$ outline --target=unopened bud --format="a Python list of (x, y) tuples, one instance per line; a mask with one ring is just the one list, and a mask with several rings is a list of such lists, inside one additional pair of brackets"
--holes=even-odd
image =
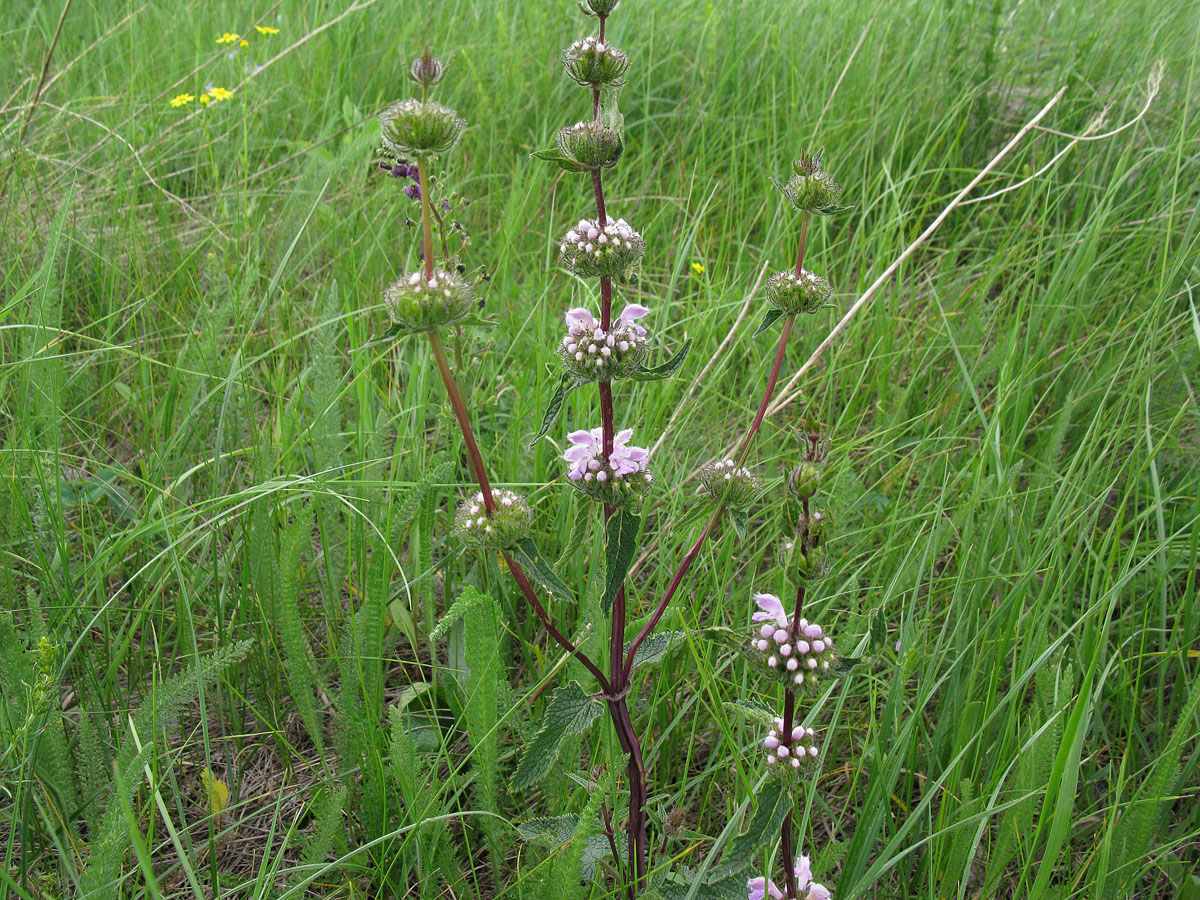
[(385, 149), (397, 156), (426, 156), (447, 151), (455, 144), (465, 128), (466, 122), (452, 109), (436, 102), (408, 99), (394, 102), (379, 116)]
[(831, 215), (849, 208), (836, 203), (842, 189), (828, 172), (823, 171), (823, 150), (811, 155), (805, 154), (793, 162), (793, 174), (785, 185), (777, 185), (788, 199), (798, 210), (818, 215)]
[(804, 461), (795, 467), (788, 476), (788, 490), (798, 499), (805, 500), (811, 497), (820, 487), (821, 473), (820, 467), (812, 462)]
[(758, 481), (750, 470), (738, 467), (732, 459), (726, 459), (703, 467), (699, 474), (700, 492), (714, 501), (724, 500), (731, 509), (743, 509), (751, 503), (758, 493), (760, 488)]
[(629, 66), (628, 58), (624, 52), (605, 43), (595, 36), (590, 36), (572, 44), (562, 55), (563, 64), (569, 77), (580, 85), (596, 88), (603, 86), (620, 87), (623, 83), (622, 79)]
[(533, 520), (533, 512), (524, 498), (509, 489), (497, 489), (492, 492), (494, 505), (490, 513), (486, 510), (483, 494), (479, 491), (467, 498), (458, 508), (455, 519), (457, 533), (466, 543), (482, 549), (501, 550), (514, 546), (529, 534)]
[(622, 135), (617, 130), (596, 122), (589, 121), (576, 123), (559, 131), (556, 140), (560, 152), (566, 157), (581, 166), (592, 169), (612, 167), (621, 157), (624, 147)]
[(428, 46), (426, 46), (423, 54), (412, 61), (409, 72), (409, 76), (411, 80), (425, 88), (431, 87), (439, 83), (444, 77), (445, 69), (440, 60), (432, 54)]
[(773, 275), (768, 281), (766, 289), (766, 297), (771, 304), (786, 315), (812, 314), (827, 306), (832, 293), (832, 287), (826, 279), (806, 270), (797, 275), (793, 270), (786, 270)]
[(605, 17), (611, 13), (618, 5), (621, 0), (577, 0), (579, 7), (584, 14), (590, 16)]

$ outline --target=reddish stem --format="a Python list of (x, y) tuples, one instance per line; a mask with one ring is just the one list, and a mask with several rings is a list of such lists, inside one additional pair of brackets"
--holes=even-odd
[(810, 216), (806, 212), (803, 217), (802, 221), (795, 272), (797, 279), (802, 275), (807, 233)]
[(431, 331), (428, 336), (437, 365), (448, 394), (467, 449), (468, 459), (473, 474), (480, 487), (485, 508), (489, 514), (494, 510), (495, 504), (493, 494), (486, 473), (480, 451), (471, 427), (464, 402), (450, 367), (438, 331)]
[(418, 174), (421, 197), (425, 279), (429, 282), (433, 277), (433, 270), (432, 211), (429, 190), (428, 166), (425, 158), (419, 158), (418, 163)]
[(744, 462), (751, 444), (761, 425), (775, 388), (785, 355), (787, 341), (794, 323), (795, 316), (788, 316), (785, 321), (765, 392), (755, 417), (746, 435), (739, 453), (737, 464), (741, 466)]

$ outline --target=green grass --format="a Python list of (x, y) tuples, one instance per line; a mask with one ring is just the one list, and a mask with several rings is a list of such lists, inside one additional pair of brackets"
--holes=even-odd
[[(270, 5), (74, 3), (65, 17), (38, 106), (29, 109), (62, 7), (18, 1), (0, 11), (0, 897), (527, 897), (571, 894), (579, 841), (557, 856), (518, 840), (513, 824), (533, 816), (619, 807), (619, 785), (592, 792), (565, 776), (617, 755), (608, 723), (570, 744), (558, 769), (535, 791), (506, 789), (554, 688), (587, 674), (561, 657), (495, 564), (457, 553), (446, 537), (468, 475), (426, 342), (383, 343), (382, 286), (416, 265), (416, 209), (373, 164), (377, 110), (408, 91), (407, 62), (427, 42), (453, 59), (439, 95), (471, 122), (445, 175), (473, 203), (456, 211), (472, 236), (465, 262), (488, 267), (487, 327), (463, 335), (461, 376), (494, 479), (529, 490), (541, 547), (583, 599), (551, 609), (567, 633), (582, 633), (602, 586), (602, 534), (561, 482), (557, 440), (599, 418), (593, 390), (576, 391), (549, 440), (527, 447), (558, 377), (551, 352), (565, 308), (595, 299), (555, 266), (554, 239), (590, 208), (588, 185), (528, 157), (588, 111), (588, 97), (563, 77), (556, 55), (587, 28), (571, 2), (365, 2), (239, 87), (246, 61), (263, 62), (342, 14), (346, 3), (286, 0)], [(845, 309), (1061, 86), (1068, 90), (1043, 125), (1073, 135), (1109, 106), (1108, 131), (1138, 115), (1155, 61), (1164, 60), (1163, 87), (1143, 119), (1115, 135), (1081, 143), (1041, 178), (987, 202), (958, 208), (861, 313), (801, 384), (801, 400), (767, 422), (752, 461), (775, 480), (797, 456), (792, 427), (806, 414), (823, 423), (834, 445), (824, 503), (836, 520), (833, 570), (810, 608), (868, 662), (809, 700), (827, 749), (816, 791), (798, 794), (803, 847), (837, 898), (1200, 897), (1199, 605), (1200, 365), (1199, 14), (1184, 0), (786, 3), (628, 2), (611, 19), (609, 35), (633, 60), (622, 102), (630, 147), (607, 181), (610, 210), (633, 221), (649, 245), (636, 297), (667, 351), (694, 337), (692, 357), (673, 381), (618, 388), (616, 418), (652, 444), (732, 325), (762, 267), (783, 268), (794, 254), (794, 224), (770, 183), (801, 150), (821, 146), (855, 210), (812, 228), (810, 264), (836, 285), (839, 309), (807, 319), (794, 335), (784, 375), (796, 370)], [(647, 741), (659, 866), (716, 864), (762, 774), (758, 727), (729, 717), (727, 701), (775, 698), (721, 635), (747, 628), (753, 591), (788, 589), (773, 561), (782, 525), (765, 502), (743, 543), (727, 530), (705, 548), (663, 624), (688, 638), (637, 682), (633, 714)], [(687, 475), (729, 443), (752, 416), (774, 345), (747, 321), (691, 397), (654, 462), (661, 491), (647, 507), (647, 558), (634, 570), (633, 615), (645, 616), (698, 531)], [(981, 196), (1032, 175), (1070, 140), (1043, 130), (1030, 135), (975, 192)], [(467, 583), (493, 592), (432, 644), (427, 635)], [(167, 100), (210, 82), (238, 93), (192, 117)], [(229, 808), (212, 816), (201, 782), (206, 767), (231, 788)], [(221, 32), (251, 32), (251, 46), (229, 61)], [(57, 652), (30, 653), (44, 635)]]

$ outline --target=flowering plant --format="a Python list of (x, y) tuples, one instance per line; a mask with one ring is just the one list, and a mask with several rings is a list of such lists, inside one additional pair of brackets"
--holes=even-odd
[[(630, 67), (629, 58), (606, 39), (606, 23), (618, 0), (581, 0), (584, 13), (598, 19), (598, 34), (573, 43), (562, 55), (568, 77), (591, 91), (592, 118), (558, 132), (555, 147), (532, 155), (589, 177), (596, 210), (573, 224), (558, 243), (561, 266), (577, 279), (598, 279), (599, 309), (576, 305), (563, 311), (565, 333), (554, 349), (563, 369), (534, 443), (552, 432), (568, 392), (594, 383), (599, 407), (599, 424), (566, 433), (564, 482), (596, 505), (605, 533), (601, 606), (606, 616), (607, 659), (592, 657), (551, 619), (547, 600), (575, 595), (546, 562), (531, 537), (535, 516), (529, 500), (512, 489), (493, 486), (466, 405), (441, 341), (441, 330), (469, 321), (475, 302), (474, 288), (457, 259), (435, 260), (434, 222), (442, 223), (430, 195), (432, 161), (455, 146), (467, 126), (457, 112), (428, 98), (429, 89), (445, 77), (445, 66), (427, 50), (409, 69), (422, 95), (392, 102), (380, 116), (384, 160), (379, 165), (395, 177), (413, 179), (405, 192), (421, 202), (423, 266), (402, 276), (383, 292), (394, 335), (424, 334), (461, 432), (469, 467), (478, 488), (460, 502), (454, 534), (469, 549), (498, 555), (545, 630), (596, 682), (593, 694), (574, 681), (555, 691), (546, 710), (546, 722), (529, 745), (511, 783), (515, 790), (531, 787), (547, 775), (567, 734), (581, 733), (606, 712), (623, 757), (627, 814), (619, 827), (604, 805), (598, 811), (594, 802), (568, 826), (566, 837), (592, 827), (587, 818), (602, 813), (602, 840), (588, 844), (591, 861), (610, 856), (618, 890), (630, 899), (649, 890), (668, 897), (699, 874), (652, 872), (649, 832), (650, 783), (643, 743), (629, 700), (636, 671), (663, 656), (677, 635), (654, 633), (704, 543), (726, 519), (744, 535), (746, 509), (762, 496), (762, 484), (748, 465), (750, 451), (774, 392), (796, 317), (825, 307), (833, 291), (828, 282), (802, 268), (809, 216), (836, 213), (837, 185), (821, 168), (821, 155), (803, 158), (783, 192), (802, 213), (797, 266), (772, 278), (762, 331), (780, 318), (785, 319), (759, 407), (734, 455), (701, 468), (698, 494), (712, 509), (706, 523), (635, 635), (629, 636), (630, 605), (625, 582), (638, 549), (642, 526), (641, 505), (655, 487), (650, 449), (634, 444), (634, 428), (619, 428), (614, 387), (623, 381), (654, 381), (672, 376), (686, 360), (690, 341), (657, 366), (647, 366), (656, 340), (644, 323), (653, 310), (633, 301), (616, 312), (616, 288), (634, 283), (633, 268), (647, 256), (647, 242), (625, 218), (613, 218), (606, 209), (603, 173), (620, 161), (626, 140), (615, 97)], [(795, 690), (833, 672), (834, 646), (822, 627), (800, 615), (806, 585), (817, 576), (822, 513), (809, 509), (809, 499), (819, 484), (823, 445), (816, 436), (807, 438), (804, 459), (787, 483), (801, 507), (798, 533), (784, 556), (801, 579), (793, 615), (774, 594), (757, 593), (756, 632), (748, 651), (782, 679), (786, 705), (763, 742), (769, 771), (793, 777), (820, 757), (816, 731), (795, 716)], [(828, 900), (829, 890), (812, 881), (808, 858), (793, 853), (790, 806), (781, 835), (784, 858), (795, 860), (781, 889), (764, 877), (748, 879), (749, 898)], [(564, 819), (530, 819), (521, 833), (535, 842), (549, 832), (561, 844)], [(614, 774), (601, 769), (589, 795), (600, 796), (597, 785), (614, 786)], [(737, 872), (722, 877), (746, 878), (745, 858)]]

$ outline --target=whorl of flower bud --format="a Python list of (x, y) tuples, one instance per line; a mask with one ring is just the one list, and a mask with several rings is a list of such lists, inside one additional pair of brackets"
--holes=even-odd
[(493, 491), (494, 508), (490, 514), (486, 511), (483, 494), (478, 492), (464, 500), (457, 509), (455, 520), (456, 535), (473, 547), (489, 550), (502, 550), (514, 546), (529, 534), (533, 521), (533, 512), (524, 498), (509, 489), (497, 489)]
[[(793, 866), (793, 874), (798, 892), (797, 900), (831, 900), (832, 895), (829, 889), (822, 885), (813, 881), (809, 857), (801, 855), (797, 857)], [(771, 879), (758, 877), (747, 880), (748, 900), (784, 900), (785, 894)]]
[(758, 494), (760, 487), (758, 480), (749, 469), (739, 468), (731, 458), (704, 466), (699, 472), (700, 492), (705, 496), (716, 501), (724, 500), (727, 506), (734, 509), (742, 509), (748, 506)]
[(808, 461), (802, 461), (789, 473), (787, 484), (789, 492), (798, 499), (806, 500), (816, 493), (820, 486), (822, 471), (818, 464)]
[(423, 272), (416, 272), (395, 282), (384, 291), (383, 299), (390, 319), (405, 333), (429, 332), (458, 323), (469, 316), (477, 308), (473, 287), (456, 273), (438, 269), (427, 281)]
[(809, 580), (822, 578), (829, 572), (830, 565), (827, 553), (823, 548), (813, 545), (811, 540), (806, 548), (801, 545), (799, 538), (784, 541), (780, 546), (777, 558), (778, 563), (794, 577)]
[(622, 78), (629, 68), (629, 60), (625, 53), (601, 40), (596, 36), (590, 36), (575, 42), (562, 53), (563, 64), (569, 77), (578, 84), (594, 88), (604, 86), (621, 87), (624, 83)]
[(578, 275), (584, 277), (620, 275), (643, 258), (645, 250), (645, 241), (624, 219), (609, 220), (602, 229), (597, 220), (583, 219), (561, 239), (559, 247), (563, 263)]
[(793, 624), (779, 598), (773, 594), (761, 593), (753, 596), (760, 611), (753, 614), (752, 621), (762, 623), (750, 644), (750, 651), (769, 668), (798, 685), (810, 682), (829, 669), (833, 654), (833, 643), (819, 625), (802, 618)]
[(384, 147), (396, 155), (426, 156), (447, 151), (455, 144), (467, 124), (453, 109), (432, 101), (420, 101), (412, 98), (393, 102), (379, 116)]
[(583, 14), (590, 16), (605, 17), (611, 13), (618, 5), (621, 0), (576, 0)]
[(792, 769), (798, 769), (806, 763), (815, 762), (819, 755), (819, 749), (816, 744), (815, 730), (810, 727), (794, 726), (789, 734), (784, 734), (784, 720), (776, 716), (773, 727), (763, 741), (763, 747), (766, 752), (766, 765), (775, 767), (777, 763)]
[(623, 153), (624, 145), (621, 133), (615, 129), (595, 121), (582, 121), (562, 129), (556, 134), (556, 143), (562, 155), (578, 165), (589, 169), (610, 168), (615, 165)]
[(644, 448), (627, 445), (632, 436), (632, 429), (625, 429), (616, 433), (611, 454), (606, 457), (603, 452), (603, 428), (570, 432), (567, 437), (573, 445), (563, 453), (563, 459), (571, 464), (567, 476), (572, 485), (593, 500), (609, 505), (625, 505), (643, 495), (653, 481), (648, 468), (649, 452)]
[(639, 367), (647, 352), (646, 330), (635, 321), (646, 315), (650, 309), (637, 304), (628, 304), (606, 332), (588, 309), (580, 307), (566, 311), (567, 333), (556, 350), (566, 370), (582, 381), (609, 381), (632, 374)]
[(439, 59), (431, 53), (427, 45), (423, 54), (412, 61), (409, 72), (410, 79), (419, 85), (425, 88), (431, 87), (439, 83), (445, 75), (445, 68)]
[(778, 185), (785, 196), (798, 210), (818, 215), (831, 215), (849, 208), (836, 203), (842, 190), (832, 176), (823, 170), (823, 150), (813, 155), (806, 154), (793, 162), (793, 174), (785, 185)]
[(827, 305), (832, 293), (832, 287), (827, 280), (807, 270), (802, 270), (798, 277), (793, 270), (786, 270), (773, 275), (767, 280), (766, 297), (771, 304), (786, 315), (796, 315), (816, 312)]

